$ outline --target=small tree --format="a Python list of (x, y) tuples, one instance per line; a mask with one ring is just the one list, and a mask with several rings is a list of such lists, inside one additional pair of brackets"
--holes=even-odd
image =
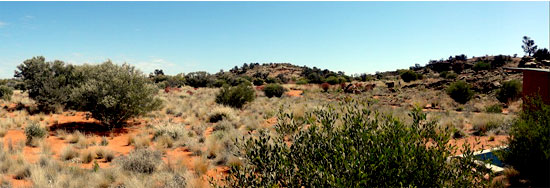
[(128, 119), (147, 113), (160, 107), (162, 102), (154, 96), (159, 90), (141, 72), (134, 67), (126, 64), (119, 66), (108, 61), (102, 64), (94, 66), (85, 65), (78, 71), (86, 75), (86, 81), (77, 88), (73, 89), (72, 97), (73, 101), (80, 102), (80, 107), (84, 110), (91, 112), (93, 117), (109, 127), (114, 127), (123, 125)]
[(221, 89), (219, 93), (216, 97), (216, 101), (217, 103), (237, 108), (242, 108), (245, 103), (249, 102), (254, 100), (255, 96), (255, 92), (253, 88), (248, 84), (243, 83), (237, 86), (230, 87), (226, 85)]
[(446, 91), (449, 96), (454, 100), (459, 103), (464, 104), (466, 103), (473, 97), (474, 93), (471, 89), (471, 87), (464, 81), (458, 81), (453, 83), (448, 87)]
[(524, 35), (522, 43), (523, 42), (522, 48), (527, 55), (528, 53), (528, 57), (529, 55), (530, 57), (533, 52), (534, 54), (537, 49), (537, 45), (535, 45), (534, 40), (531, 40), (530, 37), (525, 36)]
[(67, 106), (71, 106), (69, 99), (69, 96), (71, 92), (71, 88), (79, 84), (82, 80), (82, 78), (75, 74), (73, 74), (74, 66), (70, 65), (65, 65), (63, 61), (45, 62), (45, 57), (39, 56), (24, 61), (21, 65), (17, 66), (18, 70), (16, 70), (14, 76), (22, 79), (25, 84), (24, 90), (28, 92), (30, 98), (36, 101), (38, 108), (43, 111), (51, 111), (55, 109), (55, 107), (60, 105)]
[(280, 85), (278, 84), (267, 84), (269, 85), (265, 86), (263, 90), (265, 94), (268, 98), (270, 98), (274, 96), (277, 97), (281, 97), (284, 93), (286, 89)]

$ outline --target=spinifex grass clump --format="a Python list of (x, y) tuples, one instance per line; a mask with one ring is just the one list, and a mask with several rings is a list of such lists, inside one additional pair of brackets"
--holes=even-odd
[(401, 187), (405, 186), (432, 187), (479, 186), (489, 182), (482, 177), (486, 172), (474, 163), (471, 150), (464, 150), (465, 157), (449, 160), (454, 148), (448, 145), (449, 134), (444, 133), (440, 134), (436, 133), (436, 123), (426, 121), (426, 116), (418, 108), (409, 114), (414, 120), (412, 124), (406, 124), (391, 116), (384, 116), (368, 110), (366, 105), (353, 102), (342, 104), (338, 107), (329, 107), (317, 110), (308, 116), (301, 126), (309, 123), (310, 127), (292, 134), (294, 142), (290, 144), (283, 142), (282, 136), (274, 138), (262, 133), (259, 138), (251, 138), (242, 142), (243, 156), (246, 162), (243, 166), (233, 166), (229, 171), (225, 185), (231, 187), (391, 187)]

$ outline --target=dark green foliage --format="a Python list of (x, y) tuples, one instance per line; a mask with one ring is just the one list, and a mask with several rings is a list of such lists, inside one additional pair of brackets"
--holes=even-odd
[(199, 87), (206, 87), (213, 83), (214, 81), (213, 77), (208, 73), (203, 71), (198, 71), (200, 72), (192, 72), (186, 75), (185, 74), (185, 78), (186, 84), (192, 87), (198, 88)]
[(0, 85), (0, 99), (2, 99), (8, 101), (10, 100), (12, 95), (13, 95), (13, 92), (11, 88), (7, 86), (4, 85)]
[(267, 77), (265, 80), (265, 82), (269, 84), (274, 83), (278, 83), (278, 79), (277, 79), (273, 77)]
[(18, 69), (15, 74), (15, 77), (21, 78), (25, 84), (25, 88), (24, 90), (28, 92), (30, 98), (36, 101), (38, 108), (42, 111), (53, 111), (58, 105), (67, 106), (72, 106), (71, 102), (69, 98), (71, 92), (71, 88), (77, 86), (82, 81), (82, 77), (73, 73), (75, 67), (71, 65), (65, 65), (63, 61), (45, 62), (45, 58), (40, 56), (41, 57), (34, 57), (25, 61), (17, 67)]
[(25, 127), (26, 143), (28, 145), (30, 144), (32, 140), (38, 138), (42, 138), (46, 136), (47, 132), (47, 130), (41, 127), (39, 124), (35, 123), (31, 123)]
[(72, 97), (73, 100), (80, 103), (80, 109), (91, 112), (93, 117), (109, 127), (122, 126), (128, 119), (139, 116), (159, 108), (161, 105), (161, 100), (155, 97), (159, 90), (141, 72), (134, 67), (126, 64), (119, 66), (108, 61), (99, 65), (79, 67), (78, 71), (86, 75), (86, 81), (73, 90)]
[(464, 104), (466, 103), (473, 97), (474, 93), (471, 89), (470, 85), (464, 81), (459, 81), (452, 83), (446, 90), (447, 94), (454, 100), (459, 103)]
[(537, 187), (550, 187), (550, 182), (548, 178), (550, 175), (550, 105), (545, 105), (540, 98), (535, 99), (529, 99), (528, 105), (524, 104), (523, 112), (521, 113), (519, 119), (511, 126), (508, 149), (500, 153), (500, 157), (505, 163), (514, 167), (514, 169), (518, 170), (521, 176), (531, 181), (532, 186)]
[(423, 76), (422, 75), (411, 70), (407, 70), (403, 71), (400, 71), (400, 76), (403, 80), (403, 81), (407, 82), (414, 81), (420, 79), (422, 79)]
[(451, 68), (451, 63), (443, 61), (439, 61), (431, 60), (426, 67), (427, 67), (436, 72), (450, 71), (452, 67)]
[(254, 78), (256, 79), (253, 79), (253, 83), (255, 86), (259, 86), (264, 84), (264, 83), (263, 79), (258, 78)]
[(485, 108), (487, 109), (485, 111), (489, 113), (501, 113), (502, 111), (502, 105), (498, 104), (494, 104), (496, 105), (492, 105)]
[(242, 108), (242, 106), (246, 103), (251, 101), (254, 100), (255, 96), (255, 92), (251, 85), (247, 84), (239, 84), (241, 85), (231, 87), (227, 86), (222, 87), (220, 91), (216, 97), (216, 101), (217, 103), (237, 108)]
[(472, 69), (476, 71), (486, 70), (490, 70), (491, 68), (491, 64), (487, 62), (483, 61), (478, 61), (480, 62), (475, 63)]
[(449, 79), (455, 79), (458, 75), (456, 73), (447, 71), (444, 71), (440, 73), (440, 77), (442, 78)]
[(263, 89), (264, 92), (267, 97), (270, 98), (274, 96), (279, 98), (283, 95), (286, 90), (285, 88), (278, 84), (267, 84)]
[(157, 169), (157, 165), (162, 162), (162, 155), (159, 151), (155, 151), (148, 149), (138, 149), (131, 152), (126, 156), (122, 156), (115, 162), (119, 165), (125, 170), (137, 173), (144, 173), (151, 174)]
[[(328, 107), (324, 110), (318, 110), (305, 121), (293, 121), (299, 124), (291, 127), (300, 127), (308, 123), (310, 127), (294, 133), (297, 129), (293, 128), (281, 132), (289, 133), (293, 141), (290, 146), (283, 142), (283, 136), (273, 138), (266, 134), (261, 133), (259, 138), (252, 138), (245, 140), (241, 147), (244, 151), (241, 156), (248, 162), (242, 166), (234, 166), (230, 169), (224, 185), (228, 187), (453, 187), (460, 186), (469, 187), (486, 185), (488, 181), (482, 178), (487, 171), (473, 163), (472, 151), (465, 151), (465, 157), (448, 160), (453, 150), (447, 143), (449, 139), (449, 134), (436, 134), (436, 123), (425, 121), (426, 116), (418, 109), (411, 113), (415, 123), (405, 124), (390, 116), (381, 116), (366, 109), (363, 105), (356, 103), (350, 103), (342, 105), (339, 113), (335, 108)], [(334, 122), (341, 121), (342, 125), (337, 127)], [(293, 119), (292, 115), (284, 117)], [(431, 147), (426, 147), (429, 141)], [(472, 168), (478, 169), (473, 172)]]
[(346, 79), (342, 77), (333, 76), (329, 76), (329, 77), (325, 79), (326, 82), (332, 85), (334, 85), (344, 83), (346, 82)]
[(506, 64), (506, 62), (511, 61), (511, 57), (510, 56), (498, 55), (499, 56), (494, 56), (494, 58), (491, 62), (490, 64), (492, 68), (500, 67)]
[(506, 103), (517, 100), (521, 97), (522, 87), (522, 86), (519, 80), (513, 80), (505, 82), (504, 81), (502, 88), (498, 89), (497, 91), (496, 96), (498, 100), (504, 103)]
[(548, 49), (544, 48), (543, 49), (539, 49), (535, 52), (533, 56), (536, 60), (540, 62), (540, 61), (545, 60), (550, 60), (550, 51), (549, 53)]

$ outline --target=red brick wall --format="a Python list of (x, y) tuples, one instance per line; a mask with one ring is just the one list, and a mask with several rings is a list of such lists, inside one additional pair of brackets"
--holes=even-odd
[(536, 95), (538, 92), (546, 104), (550, 104), (550, 72), (536, 71), (531, 71), (525, 70), (527, 71), (523, 71), (523, 96), (531, 96)]

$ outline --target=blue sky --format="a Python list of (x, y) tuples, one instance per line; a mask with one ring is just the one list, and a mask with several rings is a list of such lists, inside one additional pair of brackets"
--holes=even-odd
[(0, 78), (12, 77), (17, 65), (30, 57), (42, 55), (48, 60), (58, 59), (75, 64), (105, 62), (108, 58), (117, 63), (127, 62), (148, 73), (159, 67), (169, 74), (204, 70), (212, 73), (246, 63), (289, 62), (298, 65), (315, 66), (348, 73), (370, 73), (407, 68), (417, 63), (424, 65), (431, 59), (447, 58), (451, 55), (465, 54), (469, 57), (497, 54), (515, 54), (522, 55), (521, 40), (524, 35), (530, 36), (540, 48), (549, 48), (549, 2), (0, 2)]

